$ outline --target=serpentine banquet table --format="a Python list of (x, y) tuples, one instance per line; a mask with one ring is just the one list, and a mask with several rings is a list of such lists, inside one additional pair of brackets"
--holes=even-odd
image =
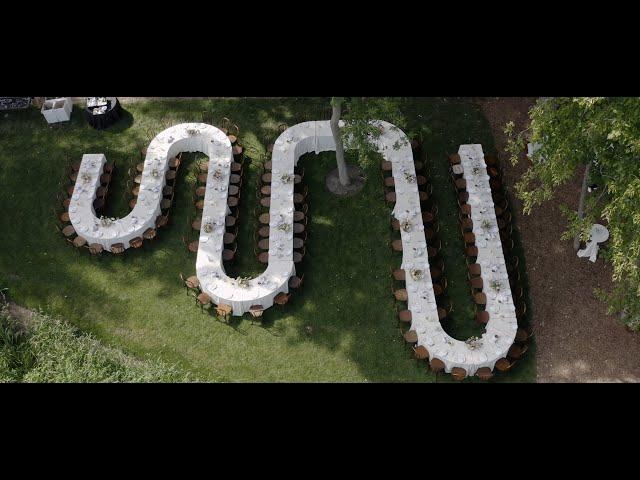
[[(488, 177), (481, 145), (462, 145), (459, 151), (472, 207), (472, 216), (478, 251), (478, 262), (481, 266), (490, 319), (485, 332), (480, 339), (467, 342), (454, 339), (445, 332), (439, 320), (428, 267), (427, 254), (422, 252), (425, 244), (423, 231), (401, 232), (403, 245), (403, 259), (402, 266), (407, 272), (407, 288), (409, 309), (412, 313), (411, 329), (416, 331), (419, 345), (424, 346), (429, 353), (430, 360), (437, 358), (443, 362), (448, 373), (455, 367), (463, 368), (470, 377), (483, 367), (493, 368), (498, 359), (505, 357), (515, 337), (517, 322), (509, 285)], [(392, 156), (392, 169), (396, 185), (396, 206), (393, 214), (402, 223), (407, 218), (417, 225), (418, 219), (414, 212), (419, 206), (418, 190), (406, 184), (405, 173), (414, 171), (412, 159), (408, 152)], [(416, 281), (410, 273), (412, 269), (425, 270), (424, 279)], [(500, 283), (500, 292), (495, 291), (490, 287), (493, 281)]]

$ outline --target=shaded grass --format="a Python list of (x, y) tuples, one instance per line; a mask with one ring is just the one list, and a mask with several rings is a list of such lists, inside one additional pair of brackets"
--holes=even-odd
[[(230, 275), (258, 275), (264, 268), (253, 259), (253, 234), (257, 224), (255, 192), (261, 170), (260, 157), (276, 137), (278, 124), (328, 118), (327, 100), (290, 98), (276, 101), (257, 99), (201, 101), (146, 102), (128, 105), (125, 121), (101, 133), (89, 128), (76, 108), (70, 123), (48, 127), (37, 110), (14, 112), (0, 120), (0, 200), (9, 207), (0, 220), (4, 250), (0, 251), (0, 279), (18, 303), (64, 317), (104, 341), (138, 355), (154, 354), (193, 372), (198, 378), (217, 381), (433, 381), (424, 364), (417, 364), (399, 335), (390, 288), (389, 266), (399, 264), (388, 247), (390, 210), (383, 202), (382, 184), (376, 164), (365, 167), (368, 180), (364, 190), (356, 197), (341, 200), (325, 192), (324, 175), (336, 165), (333, 154), (307, 155), (301, 161), (311, 193), (308, 255), (303, 266), (306, 276), (304, 290), (288, 307), (267, 310), (262, 326), (234, 318), (230, 327), (199, 311), (180, 285), (178, 273), (194, 274), (196, 256), (188, 254), (181, 240), (191, 234), (189, 219), (195, 215), (192, 198), (195, 182), (194, 165), (198, 155), (187, 155), (178, 179), (170, 229), (162, 230), (153, 244), (119, 257), (90, 258), (88, 254), (72, 250), (55, 230), (52, 207), (72, 161), (79, 161), (84, 153), (104, 152), (109, 159), (115, 159), (118, 167), (108, 201), (110, 215), (121, 216), (128, 214), (127, 170), (141, 160), (137, 151), (166, 125), (186, 121), (201, 121), (203, 109), (212, 110), (214, 118), (229, 117), (240, 126), (240, 134), (249, 158), (243, 192), (237, 263), (229, 270)], [(482, 143), (486, 153), (493, 145), (488, 124), (477, 107), (458, 100), (415, 98), (405, 109), (412, 129), (427, 131), (426, 150), (440, 216), (449, 290), (455, 306), (454, 318), (445, 328), (460, 339), (477, 333), (466, 278), (452, 192), (446, 176), (447, 152), (457, 151), (460, 143)], [(531, 381), (536, 377), (528, 359), (509, 375), (497, 381)]]

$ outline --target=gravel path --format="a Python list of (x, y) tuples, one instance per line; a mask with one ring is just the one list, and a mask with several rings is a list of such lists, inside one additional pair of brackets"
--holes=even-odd
[[(582, 172), (573, 181), (558, 192), (553, 200), (535, 209), (530, 216), (523, 216), (520, 201), (514, 200), (513, 213), (520, 231), (527, 263), (534, 325), (537, 342), (537, 373), (539, 382), (640, 382), (640, 334), (629, 332), (615, 317), (607, 315), (605, 306), (592, 295), (595, 288), (609, 289), (611, 284), (611, 268), (599, 258), (596, 263), (577, 257), (570, 242), (559, 240), (566, 223), (557, 206), (563, 203), (574, 209), (577, 208)], [(508, 158), (504, 151), (505, 139), (503, 128), (507, 121), (514, 120), (519, 131), (527, 121), (527, 111), (535, 99), (530, 97), (484, 97), (476, 100), (481, 106), (492, 128), (497, 147), (503, 160)], [(515, 168), (509, 162), (503, 161), (505, 182), (512, 187), (527, 167), (529, 161), (523, 160)]]

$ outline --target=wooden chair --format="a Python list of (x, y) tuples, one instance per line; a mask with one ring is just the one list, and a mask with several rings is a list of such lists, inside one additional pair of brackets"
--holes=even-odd
[(157, 232), (156, 229), (152, 228), (148, 228), (143, 234), (143, 239), (149, 241), (153, 240), (156, 236)]
[(274, 303), (278, 305), (283, 306), (287, 304), (289, 302), (291, 295), (283, 292), (279, 294), (274, 298)]
[(459, 154), (455, 153), (456, 154), (450, 154), (449, 157), (450, 165), (454, 165), (462, 163), (461, 162), (461, 160)]
[(255, 319), (258, 319), (262, 317), (264, 312), (264, 307), (261, 305), (252, 305), (249, 310), (250, 315)]
[(488, 323), (489, 319), (489, 314), (490, 313), (485, 310), (481, 310), (483, 311), (478, 311), (475, 316), (475, 320), (480, 324), (485, 325)]
[(116, 243), (111, 246), (111, 251), (112, 253), (117, 255), (121, 254), (125, 252), (125, 247), (123, 243)]
[(195, 275), (185, 279), (184, 275), (181, 272), (179, 275), (182, 282), (185, 287), (187, 294), (191, 291), (198, 291), (200, 286), (199, 280), (197, 276), (195, 276)]
[(94, 243), (96, 244), (90, 244), (88, 248), (91, 254), (93, 255), (97, 255), (101, 254), (103, 250), (103, 246), (100, 244)]
[(413, 346), (414, 355), (417, 360), (424, 360), (429, 358), (429, 353), (426, 347), (425, 347), (421, 345), (417, 346)]
[(305, 276), (304, 273), (301, 277), (293, 276), (289, 279), (289, 288), (293, 289), (300, 290), (303, 285)]
[(474, 300), (476, 304), (476, 305), (484, 307), (486, 306), (486, 294), (481, 292), (479, 292), (474, 295)]
[(412, 314), (410, 310), (401, 310), (398, 314), (398, 318), (400, 322), (406, 323), (410, 324), (412, 321)]
[(68, 238), (73, 236), (77, 234), (76, 233), (75, 228), (71, 225), (66, 225), (61, 231), (61, 232), (64, 236)]
[(510, 359), (517, 360), (521, 358), (526, 352), (528, 350), (528, 346), (526, 345), (527, 344), (523, 345), (517, 343), (514, 343), (510, 348), (507, 355)]
[(404, 269), (396, 269), (392, 271), (392, 275), (396, 281), (400, 281), (402, 282), (406, 281), (406, 273)]
[(456, 381), (462, 381), (466, 378), (467, 374), (466, 370), (464, 368), (458, 367), (453, 367), (451, 371), (452, 378)]
[(86, 245), (87, 244), (87, 240), (84, 237), (78, 236), (72, 241), (73, 246), (77, 248), (80, 248)]
[(476, 371), (476, 375), (478, 376), (481, 381), (488, 381), (493, 377), (493, 373), (491, 369), (488, 367), (481, 367)]
[(394, 298), (398, 301), (407, 302), (408, 300), (408, 294), (406, 289), (400, 289), (396, 290), (392, 289), (392, 291)]
[(196, 305), (201, 307), (201, 312), (203, 312), (205, 308), (207, 309), (211, 308), (212, 302), (212, 300), (210, 296), (203, 292), (199, 293), (200, 294), (195, 295)]
[(404, 340), (405, 338), (406, 343), (410, 344), (414, 344), (417, 343), (418, 339), (417, 332), (414, 330), (410, 330), (403, 334)]
[(225, 304), (220, 304), (215, 307), (216, 315), (221, 318), (228, 323), (229, 317), (234, 309), (230, 306)]
[(495, 368), (499, 371), (504, 373), (510, 370), (513, 364), (506, 358), (500, 358), (495, 364)]
[(140, 237), (135, 237), (129, 241), (130, 247), (136, 249), (141, 248), (143, 245), (143, 239)]
[(231, 249), (224, 249), (222, 253), (222, 259), (224, 262), (228, 262), (232, 261), (235, 257), (237, 250), (237, 244), (234, 244), (234, 247)]
[(434, 358), (430, 360), (430, 368), (436, 375), (440, 373), (445, 370), (445, 365), (443, 361), (437, 358)]

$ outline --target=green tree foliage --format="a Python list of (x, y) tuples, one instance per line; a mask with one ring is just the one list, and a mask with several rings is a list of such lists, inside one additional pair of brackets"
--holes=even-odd
[(505, 131), (510, 137), (509, 148), (512, 161), (516, 163), (527, 141), (541, 146), (533, 156), (532, 164), (516, 186), (517, 195), (523, 200), (525, 213), (530, 213), (533, 207), (551, 199), (556, 191), (574, 177), (578, 168), (590, 164), (589, 183), (597, 183), (601, 188), (587, 197), (583, 219), (567, 208), (562, 209), (568, 217), (568, 227), (565, 238), (578, 234), (586, 240), (591, 224), (606, 219), (611, 238), (604, 256), (612, 262), (614, 286), (613, 292), (599, 292), (599, 296), (607, 301), (611, 313), (619, 312), (623, 320), (634, 329), (640, 329), (640, 97), (555, 97), (538, 101), (530, 112), (531, 126), (524, 132), (515, 133), (513, 123), (508, 124)]
[(4, 310), (0, 310), (0, 382), (56, 382), (71, 383), (102, 382), (177, 382), (190, 381), (189, 377), (173, 366), (168, 365), (161, 361), (152, 359), (139, 360), (128, 355), (119, 350), (105, 346), (89, 335), (79, 332), (71, 325), (62, 321), (38, 315), (27, 326), (10, 318)]

